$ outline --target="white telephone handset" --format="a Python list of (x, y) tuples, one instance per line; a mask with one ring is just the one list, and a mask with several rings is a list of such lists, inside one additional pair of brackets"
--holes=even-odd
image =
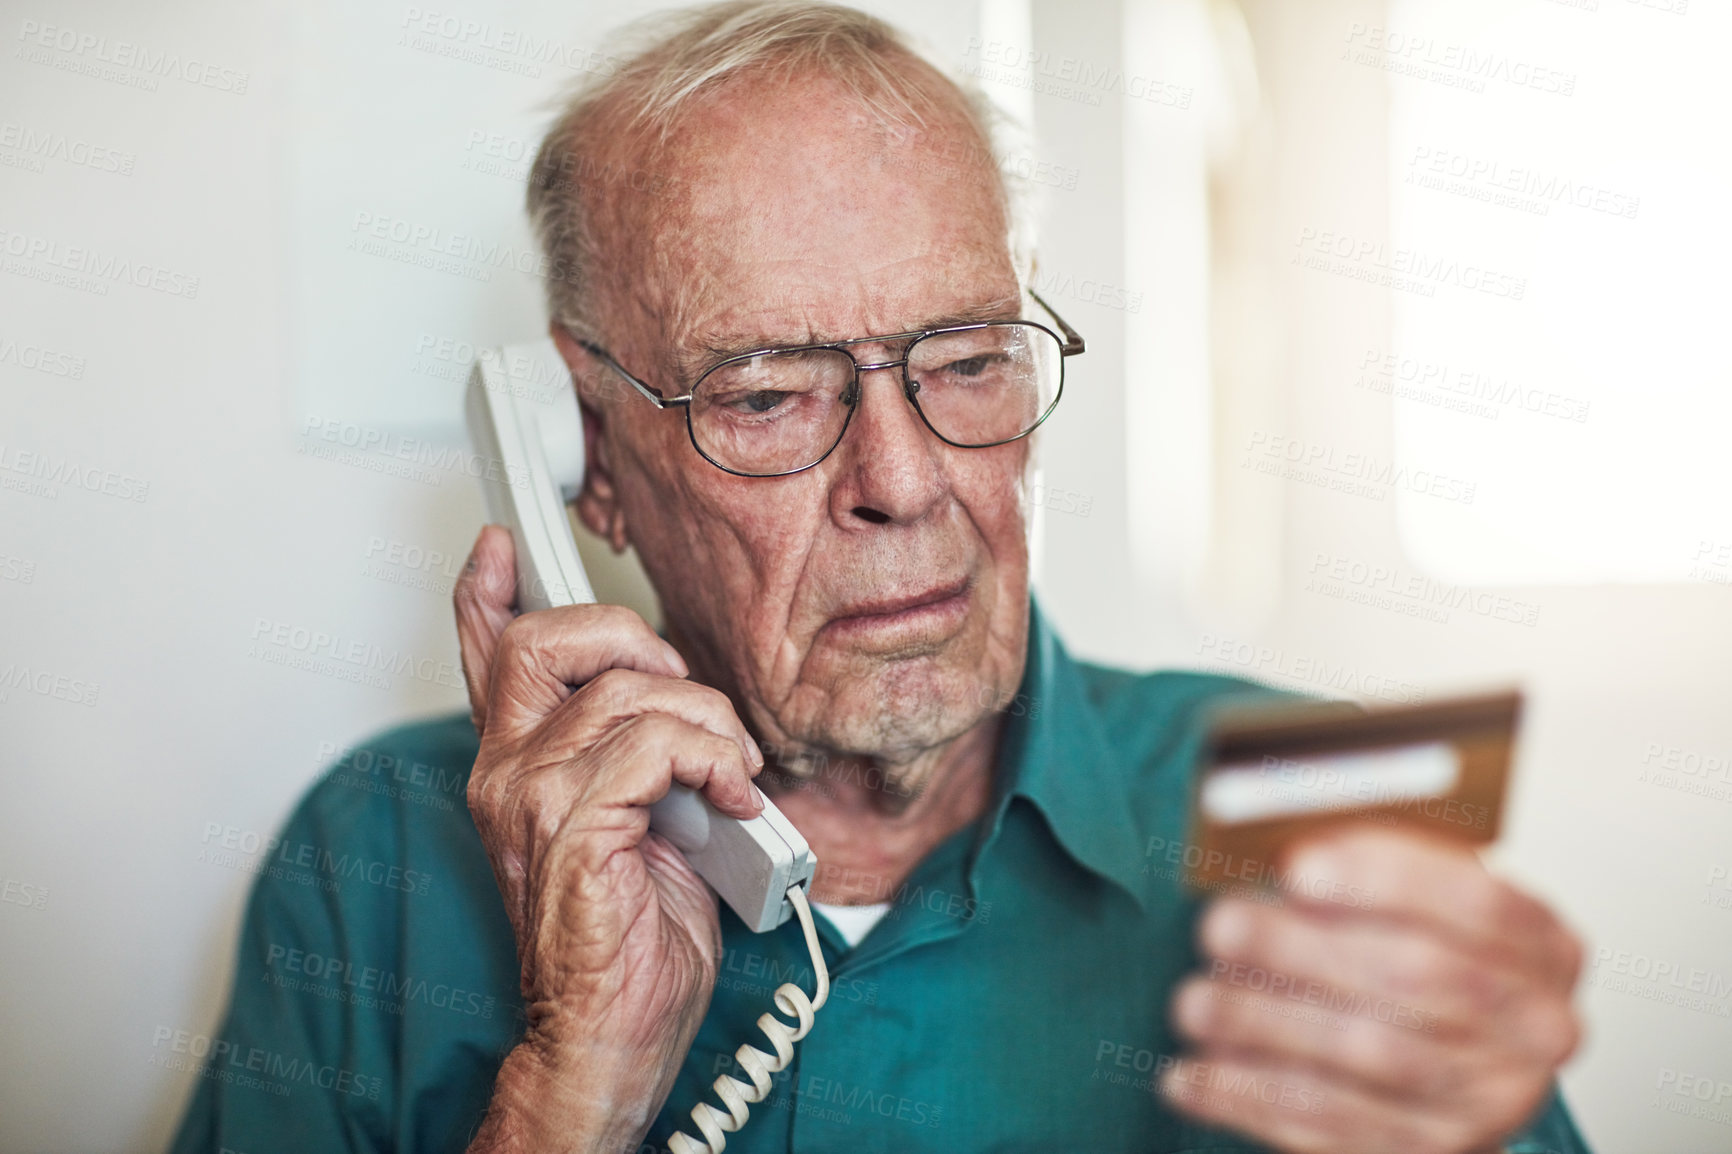
[[(576, 392), (555, 344), (549, 340), (483, 351), (474, 364), (466, 402), (467, 425), (478, 456), (489, 519), (511, 530), (516, 546), (519, 611), (595, 602), (567, 520), (566, 505), (578, 495), (584, 477), (584, 438)], [(799, 914), (817, 974), (817, 995), (810, 999), (792, 982), (779, 987), (774, 997), (779, 1010), (800, 1020), (795, 1030), (766, 1013), (758, 1021), (778, 1051), (775, 1057), (743, 1044), (735, 1054), (754, 1085), (723, 1075), (714, 1084), (729, 1113), (701, 1103), (691, 1112), (708, 1146), (676, 1133), (670, 1145), (677, 1154), (723, 1149), (723, 1131), (737, 1130), (747, 1118), (746, 1103), (759, 1102), (770, 1089), (769, 1075), (785, 1067), (793, 1042), (804, 1037), (828, 992), (828, 977), (806, 903), (816, 861), (805, 839), (766, 797), (761, 816), (744, 821), (724, 815), (693, 790), (677, 784), (651, 810), (651, 829), (671, 841), (753, 932), (766, 932)]]

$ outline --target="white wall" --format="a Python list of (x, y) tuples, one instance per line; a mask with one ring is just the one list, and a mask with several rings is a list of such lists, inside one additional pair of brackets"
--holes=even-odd
[[(201, 860), (210, 826), (268, 834), (329, 755), (387, 723), (461, 706), (445, 588), (481, 516), (460, 466), (404, 477), (317, 455), (317, 429), (356, 430), (408, 454), (456, 443), (454, 370), (441, 342), (493, 343), (533, 334), (541, 325), (532, 277), (426, 270), (412, 244), (352, 250), (357, 220), (389, 218), (506, 247), (527, 245), (511, 170), (490, 170), (473, 134), (532, 140), (560, 68), (525, 77), (499, 52), (455, 59), (438, 31), (407, 38), (405, 5), (72, 2), (8, 12), (0, 109), (0, 668), (52, 674), (82, 705), (19, 687), (0, 691), (0, 883), (0, 1149), (160, 1148), (191, 1085), (150, 1063), (155, 1028), (209, 1030), (223, 1001), (246, 873)], [(1661, 1068), (1732, 1082), (1727, 1015), (1732, 964), (1732, 890), (1708, 885), (1732, 864), (1726, 768), (1711, 799), (1637, 779), (1649, 745), (1732, 759), (1726, 655), (1732, 620), (1725, 564), (1669, 584), (1500, 589), (1540, 608), (1531, 629), (1458, 610), (1442, 625), (1316, 592), (1310, 570), (1319, 553), (1407, 568), (1392, 506), (1253, 475), (1241, 466), (1255, 430), (1392, 453), (1397, 401), (1351, 386), (1359, 356), (1391, 343), (1397, 311), (1386, 293), (1286, 263), (1305, 226), (1388, 235), (1391, 109), (1403, 78), (1338, 60), (1350, 24), (1385, 20), (1377, 3), (1245, 4), (1264, 103), (1265, 150), (1227, 169), (1264, 172), (1264, 198), (1207, 186), (1208, 94), (1221, 86), (1168, 43), (1217, 21), (1200, 2), (986, 4), (993, 38), (1028, 22), (1032, 45), (1196, 91), (1194, 107), (1035, 93), (1036, 124), (1062, 184), (1049, 188), (1043, 270), (1070, 286), (1052, 299), (1091, 341), (1043, 446), (1046, 484), (1088, 499), (1088, 514), (1046, 509), (1043, 595), (1077, 650), (1132, 665), (1217, 665), (1221, 638), (1296, 660), (1321, 658), (1425, 690), (1518, 678), (1532, 698), (1503, 865), (1559, 905), (1593, 942), (1713, 976), (1706, 1014), (1598, 986), (1584, 992), (1593, 1032), (1565, 1084), (1600, 1151), (1709, 1151), (1729, 1145), (1724, 1124), (1669, 1112), (1655, 1090)], [(1526, 0), (1529, 18), (1604, 32), (1570, 47), (1567, 66), (1601, 88), (1617, 82), (1619, 38), (1726, 37), (1704, 6), (1679, 16), (1620, 0), (1590, 10)], [(360, 685), (256, 656), (260, 621), (361, 641), (417, 659), (430, 675)], [(461, 17), (557, 40), (574, 59), (635, 7), (473, 0)], [(967, 64), (977, 5), (874, 4)], [(91, 276), (67, 286), (38, 279), (112, 258), (165, 269), (170, 292)], [(1210, 284), (1183, 232), (1211, 203), (1235, 276)], [(1675, 396), (1656, 414), (1635, 378), (1595, 401), (1682, 426), (1704, 418)], [(1583, 266), (1542, 245), (1525, 262), (1536, 295)], [(181, 59), (171, 76), (104, 61), (124, 41)], [(27, 453), (98, 479), (31, 493)], [(632, 576), (590, 549), (603, 596), (634, 597)], [(1173, 315), (1197, 316), (1196, 293), (1211, 294), (1214, 332), (1200, 348)], [(1691, 295), (1691, 317), (1726, 314), (1723, 272)], [(1649, 455), (1593, 463), (1598, 469), (1663, 470), (1664, 440)], [(420, 569), (388, 562), (379, 544), (444, 555)], [(1703, 382), (1732, 383), (1724, 353), (1691, 366)], [(1716, 110), (1684, 102), (1672, 114), (1708, 129)], [(1442, 6), (1408, 5), (1403, 20), (1440, 26)], [(1209, 444), (1174, 465), (1161, 439)], [(1471, 32), (1492, 49), (1518, 34), (1493, 25)], [(1139, 146), (1154, 135), (1174, 149), (1169, 168)], [(44, 347), (76, 378), (28, 366)], [(72, 154), (33, 161), (29, 140)]]

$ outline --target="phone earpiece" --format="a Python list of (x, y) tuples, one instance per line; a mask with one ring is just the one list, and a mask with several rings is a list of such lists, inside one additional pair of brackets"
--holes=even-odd
[[(565, 374), (565, 367), (556, 357), (551, 368), (559, 373), (551, 402), (538, 407), (537, 419), (550, 479), (558, 488), (565, 502), (575, 501), (582, 488), (585, 470), (585, 444), (581, 413), (574, 387)], [(543, 379), (539, 367), (531, 379)]]

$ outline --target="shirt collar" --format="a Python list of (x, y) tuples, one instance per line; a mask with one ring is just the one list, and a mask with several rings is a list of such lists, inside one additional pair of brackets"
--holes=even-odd
[(1120, 886), (1142, 906), (1143, 846), (1130, 809), (1129, 766), (1107, 734), (1099, 709), (1087, 694), (1082, 668), (1072, 659), (1031, 598), (1027, 662), (1018, 698), (1009, 707), (1000, 753), (1001, 782), (995, 827), (1012, 798), (1024, 798), (1042, 814), (1062, 849), (1083, 868)]

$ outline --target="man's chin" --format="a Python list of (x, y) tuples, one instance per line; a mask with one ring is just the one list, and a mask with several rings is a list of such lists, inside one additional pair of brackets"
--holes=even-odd
[(978, 668), (958, 670), (933, 654), (913, 658), (858, 660), (851, 674), (834, 679), (826, 691), (811, 694), (794, 722), (802, 742), (845, 756), (870, 758), (887, 769), (923, 760), (922, 755), (965, 734), (992, 713), (1000, 695), (998, 687), (982, 682)]

